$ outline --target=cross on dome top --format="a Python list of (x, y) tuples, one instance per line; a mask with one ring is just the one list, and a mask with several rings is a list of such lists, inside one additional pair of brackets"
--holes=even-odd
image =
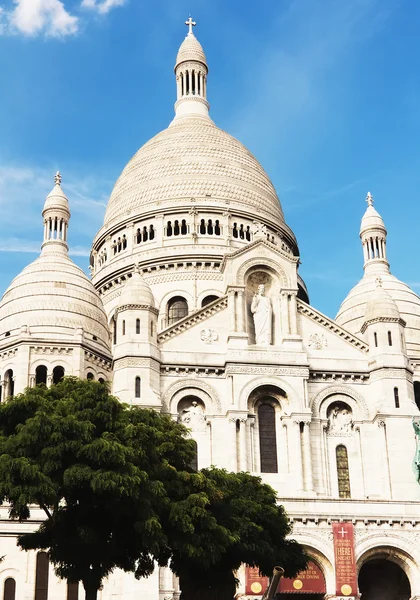
[(62, 177), (59, 171), (57, 171), (55, 176), (54, 179), (56, 185), (61, 186), (62, 178)]
[(188, 34), (191, 35), (193, 34), (193, 27), (196, 26), (196, 22), (192, 19), (191, 15), (190, 15), (188, 20), (184, 23), (189, 27), (189, 31)]
[(372, 206), (374, 202), (374, 200), (372, 195), (369, 191), (367, 194), (366, 201), (368, 205), (368, 206)]

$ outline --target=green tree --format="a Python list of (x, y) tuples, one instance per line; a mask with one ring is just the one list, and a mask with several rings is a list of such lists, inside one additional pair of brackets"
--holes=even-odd
[(194, 455), (194, 445), (185, 438), (186, 429), (156, 411), (129, 408), (110, 395), (107, 386), (96, 382), (70, 378), (55, 386), (30, 389), (0, 405), (0, 499), (11, 504), (10, 516), (22, 520), (30, 517), (30, 505), (38, 505), (45, 513), (46, 518), (36, 532), (19, 536), (18, 545), (24, 549), (46, 549), (58, 575), (70, 581), (83, 581), (87, 600), (95, 600), (102, 581), (115, 567), (134, 572), (137, 577), (148, 576), (154, 569), (154, 557), (164, 564), (170, 555), (167, 537), (159, 516), (167, 514), (172, 494), (181, 498), (185, 488), (183, 481), (189, 477), (189, 466)]
[[(258, 568), (263, 575), (271, 576), (275, 565), (284, 567), (286, 577), (293, 577), (307, 566), (307, 557), (302, 548), (294, 539), (285, 539), (292, 531), (283, 507), (277, 503), (275, 491), (269, 486), (262, 483), (260, 478), (244, 472), (231, 473), (215, 468), (202, 470), (199, 477), (191, 480), (192, 488), (188, 498), (171, 506), (170, 523), (166, 525), (171, 541), (172, 558), (171, 567), (179, 577), (182, 592), (181, 600), (234, 600), (237, 582), (235, 573), (243, 563)], [(176, 531), (171, 530), (172, 524), (176, 524)]]
[(29, 518), (31, 504), (40, 507), (47, 517), (36, 532), (19, 536), (18, 545), (25, 550), (46, 549), (58, 575), (72, 582), (83, 581), (87, 600), (95, 600), (103, 579), (116, 568), (132, 572), (138, 577), (150, 575), (157, 561), (161, 566), (169, 564), (180, 578), (183, 600), (233, 600), (236, 584), (234, 573), (242, 563), (258, 566), (263, 574), (270, 575), (275, 564), (282, 565), (290, 577), (305, 567), (306, 559), (301, 547), (295, 541), (284, 539), (291, 531), (283, 508), (277, 505), (275, 492), (258, 478), (245, 473), (236, 474), (213, 468), (194, 473), (190, 467), (195, 452), (194, 443), (186, 438), (187, 430), (167, 417), (150, 410), (130, 409), (111, 396), (106, 385), (69, 377), (57, 386), (30, 389), (0, 405), (0, 500), (10, 502), (10, 517), (22, 520)]

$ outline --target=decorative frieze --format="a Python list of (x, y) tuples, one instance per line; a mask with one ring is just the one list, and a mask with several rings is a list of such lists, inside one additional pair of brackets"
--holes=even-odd
[(46, 355), (72, 355), (74, 351), (74, 347), (66, 347), (50, 346), (44, 345), (42, 346), (30, 346), (30, 352), (31, 356), (34, 354), (41, 355), (39, 354)]
[(331, 372), (311, 371), (310, 375), (310, 379), (313, 381), (325, 382), (328, 381), (333, 381), (337, 383), (341, 383), (343, 382), (364, 384), (369, 383), (369, 373), (361, 373), (339, 372), (340, 371)]
[(114, 362), (114, 371), (125, 369), (123, 368), (129, 368), (146, 367), (159, 372), (160, 368), (160, 363), (154, 359), (141, 357), (127, 357), (120, 359), (116, 359)]
[(225, 374), (225, 369), (218, 367), (206, 367), (184, 366), (181, 367), (177, 366), (166, 366), (161, 368), (161, 374), (163, 375), (174, 376), (178, 377), (195, 375), (199, 377), (223, 377)]
[(260, 375), (283, 376), (288, 376), (308, 378), (309, 374), (309, 369), (305, 367), (284, 367), (245, 365), (235, 365), (231, 364), (226, 369), (226, 375), (241, 374)]
[(112, 366), (112, 362), (109, 360), (90, 351), (85, 350), (85, 359), (88, 363), (93, 364), (102, 368), (107, 371), (111, 371)]

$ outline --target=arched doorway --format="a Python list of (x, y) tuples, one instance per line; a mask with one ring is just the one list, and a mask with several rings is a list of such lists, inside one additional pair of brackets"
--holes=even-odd
[(409, 600), (411, 596), (411, 588), (410, 583), (406, 574), (400, 566), (389, 560), (382, 558), (374, 558), (364, 563), (359, 574), (359, 589), (361, 596), (361, 600)]

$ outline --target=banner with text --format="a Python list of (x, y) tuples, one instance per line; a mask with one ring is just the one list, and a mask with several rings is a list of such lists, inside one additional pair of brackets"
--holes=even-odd
[[(316, 563), (310, 561), (306, 570), (301, 572), (294, 578), (281, 578), (277, 592), (310, 594), (311, 593), (326, 593), (326, 587), (324, 575)], [(253, 595), (260, 596), (266, 591), (268, 584), (268, 578), (260, 575), (258, 568), (250, 567), (246, 567), (246, 595)]]
[(332, 524), (333, 531), (336, 581), (336, 595), (341, 596), (348, 597), (357, 595), (358, 586), (357, 581), (357, 576), (354, 546), (354, 529), (352, 523), (347, 523), (341, 522)]

